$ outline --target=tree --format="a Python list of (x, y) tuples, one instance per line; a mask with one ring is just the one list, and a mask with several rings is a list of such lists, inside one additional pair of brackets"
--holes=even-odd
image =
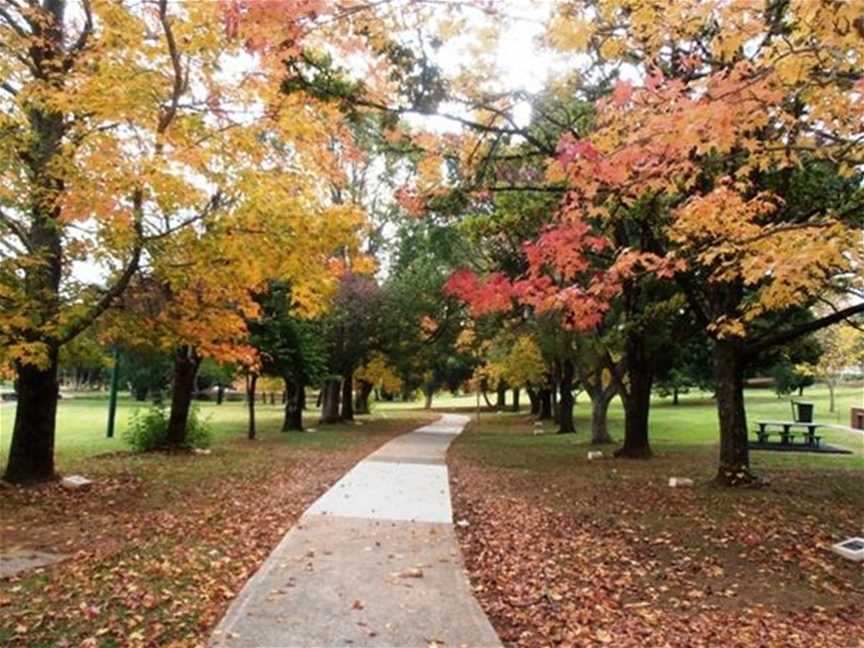
[(261, 314), (249, 323), (250, 343), (257, 351), (259, 361), (257, 370), (266, 375), (279, 377), (285, 384), (285, 414), (282, 431), (303, 431), (302, 414), (305, 403), (305, 389), (307, 385), (318, 384), (326, 372), (326, 352), (324, 344), (312, 322), (308, 319), (297, 316), (292, 300), (290, 286), (279, 282), (270, 282), (267, 291), (255, 296), (261, 307)]
[(162, 350), (143, 347), (125, 347), (120, 351), (118, 368), (120, 383), (128, 385), (132, 396), (136, 401), (145, 401), (149, 398), (155, 402), (161, 402), (164, 393), (170, 385), (171, 374), (173, 363), (172, 358)]
[(673, 405), (679, 405), (679, 395), (687, 393), (693, 388), (711, 392), (715, 389), (712, 350), (712, 341), (691, 318), (682, 322), (683, 327), (679, 328), (681, 342), (670, 346), (659, 371), (656, 385), (658, 393), (661, 397), (671, 396)]
[(455, 389), (470, 377), (477, 360), (457, 345), (465, 323), (463, 310), (455, 300), (445, 294), (443, 287), (454, 267), (465, 252), (464, 240), (453, 229), (429, 219), (405, 220), (396, 233), (397, 248), (394, 252), (390, 274), (383, 287), (384, 303), (380, 325), (383, 352), (402, 383), (403, 396), (422, 388), (429, 407), (436, 391), (444, 387)]
[(353, 421), (353, 384), (355, 371), (366, 362), (377, 345), (378, 324), (381, 316), (382, 298), (380, 289), (373, 278), (353, 272), (344, 272), (340, 278), (337, 291), (332, 300), (329, 311), (319, 320), (319, 329), (327, 348), (327, 363), (330, 374), (324, 381), (324, 397), (322, 407), (322, 422)]
[(398, 392), (402, 385), (401, 381), (389, 364), (385, 355), (381, 352), (375, 352), (365, 364), (354, 373), (358, 383), (357, 395), (355, 401), (355, 414), (370, 414), (369, 398), (373, 390), (392, 394)]
[[(331, 51), (356, 51), (363, 41), (347, 26), (359, 11), (344, 11), (340, 3), (319, 2), (314, 7), (290, 2), (111, 2), (46, 0), (19, 2), (14, 0), (0, 11), (0, 105), (0, 231), (3, 235), (0, 250), (0, 336), (4, 362), (14, 365), (19, 398), (6, 478), (14, 483), (52, 479), (59, 351), (111, 307), (126, 290), (139, 268), (153, 261), (191, 230), (193, 239), (207, 230), (209, 220), (245, 201), (245, 211), (283, 209), (289, 200), (306, 212), (321, 214), (320, 186), (310, 191), (310, 180), (341, 173), (332, 156), (332, 138), (351, 140), (337, 111), (307, 96), (288, 96), (278, 92), (285, 60), (306, 46), (306, 39), (323, 37)], [(85, 284), (70, 274), (74, 261), (96, 263), (104, 270), (105, 284)], [(197, 364), (195, 349), (177, 350), (185, 385)], [(323, 224), (297, 228), (286, 217), (282, 235), (314, 237)], [(238, 230), (261, 237), (271, 236), (267, 226), (252, 218)], [(374, 24), (374, 8), (366, 6), (367, 26)]]
[(760, 332), (759, 319), (810, 303), (859, 279), (852, 272), (860, 245), (862, 195), (855, 165), (861, 163), (861, 60), (864, 49), (856, 3), (775, 2), (742, 10), (736, 3), (712, 2), (670, 6), (644, 3), (638, 13), (623, 1), (606, 3), (598, 13), (593, 2), (564, 2), (549, 34), (562, 50), (591, 53), (598, 70), (608, 70), (625, 61), (636, 66), (642, 83), (618, 82), (610, 98), (600, 103), (595, 131), (586, 139), (571, 138), (562, 142), (559, 164), (569, 186), (570, 219), (584, 217), (586, 210), (603, 222), (614, 222), (619, 211), (649, 200), (655, 207), (645, 213), (651, 246), (641, 248), (663, 260), (662, 271), (679, 282), (695, 315), (712, 338), (721, 440), (717, 482), (730, 485), (754, 483), (749, 461), (743, 394), (744, 371), (762, 352), (864, 311), (864, 304), (845, 307), (808, 323)]
[(829, 410), (832, 414), (836, 411), (835, 402), (835, 390), (843, 381), (846, 374), (864, 362), (864, 334), (861, 329), (845, 324), (839, 324), (820, 331), (815, 335), (821, 348), (821, 354), (816, 361), (804, 362), (796, 366), (800, 372), (823, 381), (829, 389)]
[(199, 369), (197, 386), (199, 390), (215, 386), (217, 391), (216, 398), (216, 404), (221, 405), (224, 399), (225, 389), (231, 387), (237, 379), (237, 366), (230, 363), (219, 363), (209, 358), (205, 358), (202, 363)]
[(61, 349), (59, 359), (60, 373), (68, 378), (70, 373), (75, 389), (81, 389), (85, 384), (91, 387), (102, 383), (107, 369), (111, 364), (110, 354), (98, 338), (94, 331), (88, 331), (88, 334), (82, 335)]

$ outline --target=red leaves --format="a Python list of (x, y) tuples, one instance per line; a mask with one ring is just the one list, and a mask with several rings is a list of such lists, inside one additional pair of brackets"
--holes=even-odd
[(548, 228), (534, 241), (526, 243), (523, 248), (529, 271), (513, 282), (501, 273), (493, 273), (483, 278), (466, 269), (454, 272), (445, 286), (446, 294), (456, 296), (469, 304), (473, 316), (510, 310), (516, 304), (531, 306), (539, 313), (557, 312), (562, 315), (564, 325), (570, 329), (587, 330), (598, 325), (609, 308), (611, 300), (621, 291), (618, 279), (621, 275), (600, 270), (592, 256), (606, 251), (611, 245), (607, 238), (595, 234), (586, 222), (568, 219)]
[(479, 316), (495, 312), (509, 311), (513, 305), (512, 300), (516, 293), (513, 285), (502, 273), (493, 273), (482, 279), (469, 269), (461, 269), (454, 272), (445, 284), (444, 289), (445, 294), (456, 297), (464, 301), (469, 305), (472, 315)]
[(560, 140), (557, 148), (558, 156), (557, 158), (562, 167), (567, 168), (574, 160), (583, 159), (593, 162), (597, 161), (600, 156), (599, 152), (591, 142), (586, 139), (577, 139), (571, 134), (567, 132)]
[(612, 94), (612, 101), (615, 106), (620, 107), (626, 104), (630, 99), (633, 93), (633, 86), (628, 82), (619, 80), (616, 84)]

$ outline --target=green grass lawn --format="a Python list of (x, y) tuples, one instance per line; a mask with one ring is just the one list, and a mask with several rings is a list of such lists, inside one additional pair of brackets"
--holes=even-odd
[[(59, 403), (56, 445), (58, 469), (62, 472), (73, 467), (88, 456), (128, 450), (123, 434), (134, 412), (149, 407), (149, 403), (141, 403), (124, 396), (119, 398), (114, 439), (106, 438), (108, 403), (106, 395), (88, 395), (62, 399)], [(277, 438), (288, 444), (299, 444), (323, 449), (357, 441), (359, 437), (345, 434), (345, 426), (317, 426), (319, 411), (311, 408), (305, 418), (305, 425), (316, 430), (315, 435), (285, 434), (280, 432), (284, 413), (283, 406), (260, 403), (256, 404), (256, 427), (258, 437), (265, 440)], [(197, 402), (195, 405), (212, 430), (214, 443), (245, 438), (248, 418), (246, 403), (232, 401), (217, 405), (213, 402)], [(14, 403), (4, 403), (0, 408), (0, 460), (4, 465), (8, 453), (14, 417)], [(398, 412), (376, 409), (370, 417), (363, 417), (360, 423), (364, 425), (372, 421), (400, 416)]]
[[(716, 404), (707, 394), (682, 395), (680, 405), (673, 405), (670, 399), (654, 398), (650, 420), (650, 437), (652, 446), (656, 454), (689, 454), (712, 457), (717, 453), (718, 435)], [(481, 424), (476, 441), (478, 454), (496, 453), (527, 465), (534, 451), (543, 452), (551, 446), (560, 446), (560, 452), (582, 455), (587, 450), (590, 419), (590, 402), (583, 394), (578, 400), (575, 412), (577, 434), (560, 436), (516, 434), (501, 436), (497, 433), (482, 441), (485, 432)], [(811, 467), (815, 469), (864, 469), (864, 435), (826, 428), (820, 431), (824, 442), (851, 450), (854, 455), (835, 455), (754, 451), (750, 456), (755, 469), (799, 469)], [(838, 391), (836, 413), (828, 414), (828, 391), (820, 387), (808, 390), (802, 399), (815, 404), (815, 422), (848, 425), (849, 408), (861, 402), (862, 392), (861, 388), (848, 388)], [(754, 430), (756, 420), (791, 420), (790, 397), (779, 399), (771, 391), (750, 389), (745, 392), (749, 427)], [(610, 406), (609, 419), (610, 433), (617, 442), (623, 438), (624, 412), (619, 400)], [(505, 424), (509, 413), (499, 414), (482, 412), (479, 419), (502, 418)], [(523, 446), (524, 454), (510, 454), (504, 446)], [(554, 432), (556, 426), (548, 421), (543, 428), (546, 433)], [(682, 465), (681, 476), (697, 476), (688, 474), (687, 465)], [(467, 407), (469, 399), (462, 399), (462, 404)]]
[[(652, 403), (650, 425), (652, 445), (656, 453), (682, 453), (715, 454), (718, 441), (716, 402), (707, 393), (682, 394), (679, 405), (673, 405), (671, 399), (655, 397)], [(806, 390), (803, 397), (778, 397), (769, 389), (747, 389), (745, 395), (749, 428), (754, 431), (757, 420), (792, 420), (790, 400), (797, 399), (814, 403), (816, 423), (848, 425), (850, 407), (864, 405), (864, 390), (860, 387), (847, 387), (837, 390), (835, 412), (830, 414), (827, 388), (818, 386)], [(818, 468), (864, 469), (864, 435), (826, 428), (819, 431), (825, 443), (852, 450), (855, 455), (819, 455), (807, 453), (752, 452), (754, 467), (785, 468), (795, 469), (811, 466)], [(558, 438), (510, 435), (502, 439), (496, 436), (482, 451), (494, 452), (499, 444), (516, 444), (530, 448), (537, 445), (559, 444), (573, 452), (584, 453), (590, 422), (590, 401), (585, 394), (579, 394), (575, 411), (577, 435)], [(623, 437), (624, 411), (619, 399), (610, 405), (609, 418), (610, 432), (617, 442)], [(468, 410), (476, 410), (476, 398), (472, 396), (451, 397), (436, 398), (435, 407)], [(484, 408), (480, 415), (481, 421), (494, 417), (507, 417), (508, 413), (499, 414), (487, 412)], [(553, 432), (556, 426), (548, 421), (543, 428), (545, 432)], [(527, 398), (523, 393), (522, 410), (528, 408)]]
[[(122, 435), (134, 411), (148, 405), (122, 397), (118, 405), (116, 437), (112, 440), (105, 437), (108, 402), (104, 395), (61, 399), (58, 411), (57, 450), (59, 468), (63, 470), (65, 464), (92, 455), (128, 449)], [(651, 440), (657, 452), (699, 451), (712, 452), (717, 442), (717, 420), (715, 403), (707, 393), (682, 394), (680, 405), (673, 405), (670, 399), (655, 398), (651, 415)], [(754, 453), (754, 465), (801, 467), (812, 464), (844, 468), (863, 467), (859, 456), (864, 455), (864, 436), (826, 428), (822, 433), (826, 442), (848, 448), (858, 453), (855, 457), (759, 452)], [(226, 402), (221, 405), (202, 401), (196, 405), (213, 430), (215, 442), (245, 435), (247, 416), (245, 402)], [(806, 390), (803, 400), (814, 402), (816, 422), (849, 425), (849, 407), (864, 405), (864, 388), (838, 389), (836, 413), (828, 413), (828, 391), (821, 386)], [(759, 419), (787, 420), (791, 417), (790, 397), (778, 398), (771, 390), (749, 389), (746, 393), (747, 412), (751, 430)], [(279, 433), (283, 414), (282, 406), (257, 403), (256, 407), (258, 432), (264, 438), (278, 434), (286, 437), (286, 442), (308, 443), (313, 440)], [(14, 403), (5, 403), (0, 408), (0, 460), (6, 460), (14, 415)], [(575, 413), (578, 432), (575, 438), (562, 440), (566, 444), (584, 441), (590, 418), (590, 402), (584, 394), (579, 394)], [(371, 419), (400, 416), (404, 411), (421, 408), (422, 402), (374, 403)], [(476, 396), (436, 395), (434, 408), (473, 410), (476, 406)], [(345, 436), (338, 433), (339, 428), (320, 427), (313, 443), (321, 445), (345, 443)], [(617, 399), (610, 408), (610, 431), (617, 440), (623, 435), (623, 409)], [(317, 427), (318, 410), (309, 409), (306, 422), (308, 427)], [(527, 396), (522, 395), (522, 408), (528, 408)], [(480, 417), (498, 415), (485, 412)], [(547, 423), (547, 432), (555, 426)]]

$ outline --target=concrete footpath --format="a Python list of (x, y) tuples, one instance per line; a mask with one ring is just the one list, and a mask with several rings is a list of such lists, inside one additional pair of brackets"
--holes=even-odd
[(427, 647), (431, 645), (484, 647), (502, 645), (477, 602), (465, 576), (453, 522), (445, 454), (450, 443), (463, 429), (469, 418), (447, 414), (434, 423), (394, 439), (360, 462), (309, 508), (237, 596), (212, 637), (212, 647), (362, 646)]

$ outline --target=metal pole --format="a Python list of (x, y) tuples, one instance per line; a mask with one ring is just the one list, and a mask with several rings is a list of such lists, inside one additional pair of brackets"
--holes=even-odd
[(107, 438), (113, 438), (114, 434), (117, 403), (117, 397), (119, 374), (119, 353), (117, 347), (113, 348), (113, 365), (111, 373), (111, 378), (109, 400), (109, 407), (107, 433)]

